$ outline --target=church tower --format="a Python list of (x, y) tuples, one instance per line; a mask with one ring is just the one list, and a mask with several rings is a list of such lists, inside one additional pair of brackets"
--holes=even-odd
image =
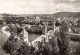
[(29, 42), (28, 39), (28, 33), (25, 29), (24, 27), (22, 31), (22, 32), (19, 34), (23, 36), (24, 41), (28, 43)]

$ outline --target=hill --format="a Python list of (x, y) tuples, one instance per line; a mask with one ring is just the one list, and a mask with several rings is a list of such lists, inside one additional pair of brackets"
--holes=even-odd
[(80, 12), (59, 12), (51, 15), (54, 15), (52, 16), (56, 18), (61, 17), (69, 17), (80, 18)]

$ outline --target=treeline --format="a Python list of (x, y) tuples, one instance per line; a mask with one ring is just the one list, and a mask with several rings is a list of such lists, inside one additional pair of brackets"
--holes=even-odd
[(80, 36), (75, 35), (74, 37), (73, 34), (70, 38), (71, 41), (80, 42)]
[(31, 33), (38, 34), (43, 34), (43, 28), (42, 28), (38, 26), (32, 26), (31, 28), (25, 27), (26, 31), (31, 34)]

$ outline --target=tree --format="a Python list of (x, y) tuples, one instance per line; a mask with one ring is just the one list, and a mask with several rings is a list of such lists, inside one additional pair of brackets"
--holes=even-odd
[(70, 36), (70, 39), (71, 41), (80, 42), (80, 36), (75, 35), (71, 35), (73, 36)]
[(14, 37), (13, 33), (9, 38), (4, 44), (2, 47), (5, 52), (10, 54), (11, 55), (22, 55), (20, 54), (24, 55), (28, 54), (29, 47), (28, 47), (27, 43), (24, 42), (23, 39), (21, 40), (22, 39), (18, 40), (18, 38), (14, 38)]
[(58, 41), (59, 53), (61, 55), (68, 55), (69, 53), (69, 39), (68, 34), (65, 34), (68, 32), (69, 26), (67, 20), (63, 20), (61, 25), (60, 32), (60, 36), (58, 37)]
[(14, 37), (12, 34), (7, 41), (7, 43), (6, 41), (2, 47), (5, 52), (11, 54), (12, 48), (13, 47), (12, 44)]

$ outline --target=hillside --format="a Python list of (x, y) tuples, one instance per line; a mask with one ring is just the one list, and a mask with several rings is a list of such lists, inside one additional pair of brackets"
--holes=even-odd
[(57, 18), (60, 17), (71, 17), (80, 18), (80, 12), (59, 12), (51, 15), (54, 15), (52, 16)]

